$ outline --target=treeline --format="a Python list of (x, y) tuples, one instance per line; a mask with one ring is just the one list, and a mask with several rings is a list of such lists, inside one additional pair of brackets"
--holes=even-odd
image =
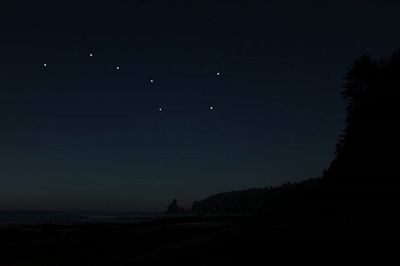
[(380, 218), (384, 217), (393, 218), (399, 216), (400, 181), (400, 121), (399, 117), (400, 111), (399, 95), (400, 87), (400, 49), (390, 57), (376, 61), (365, 55), (355, 61), (350, 68), (344, 78), (342, 96), (347, 101), (345, 128), (337, 143), (335, 158), (327, 170), (318, 178), (312, 179), (297, 183), (259, 189), (222, 193), (211, 196), (204, 200), (193, 203), (193, 211), (201, 213), (250, 214), (265, 214), (275, 216), (283, 215), (289, 217), (319, 218), (323, 219), (335, 217), (335, 219), (358, 217)]
[(379, 220), (399, 220), (400, 214), (400, 120), (399, 116), (400, 110), (399, 100), (400, 84), (400, 49), (390, 57), (380, 60), (373, 60), (365, 55), (354, 62), (344, 78), (344, 84), (342, 94), (347, 103), (346, 127), (337, 144), (336, 156), (325, 175), (330, 192), (330, 205), (335, 213), (343, 213), (348, 219)]
[(195, 213), (213, 214), (230, 214), (257, 215), (290, 216), (301, 210), (302, 216), (306, 213), (311, 214), (315, 216), (314, 208), (320, 208), (318, 199), (327, 193), (321, 178), (316, 178), (307, 180), (297, 183), (286, 183), (276, 187), (257, 188), (240, 191), (235, 191), (216, 194), (211, 196), (200, 202), (194, 201), (192, 209)]

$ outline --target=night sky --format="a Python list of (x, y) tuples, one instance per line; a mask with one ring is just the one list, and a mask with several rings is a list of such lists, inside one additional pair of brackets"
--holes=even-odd
[(354, 59), (367, 52), (373, 57), (386, 56), (400, 47), (400, 1), (341, 0), (329, 1), (165, 1), (136, 1), (74, 4), (69, 1), (38, 2), (34, 1), (1, 7), (0, 28), (0, 210), (87, 210), (162, 211), (173, 197), (189, 208), (192, 202), (217, 192), (269, 186), (319, 176), (333, 158), (335, 143), (344, 125), (344, 102), (340, 96), (342, 77)]

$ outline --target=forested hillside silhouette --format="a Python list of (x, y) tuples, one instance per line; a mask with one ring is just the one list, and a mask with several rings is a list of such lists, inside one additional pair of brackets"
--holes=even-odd
[(339, 138), (334, 159), (326, 171), (320, 177), (293, 184), (286, 184), (273, 188), (255, 189), (217, 194), (199, 202), (194, 202), (193, 207), (194, 212), (205, 213), (255, 214), (268, 215), (272, 218), (283, 217), (290, 219), (325, 220), (334, 220), (350, 222), (356, 220), (398, 220), (400, 183), (399, 152), (400, 125), (399, 121), (400, 107), (398, 95), (400, 88), (400, 49), (390, 57), (380, 60), (372, 60), (369, 56), (365, 55), (354, 61), (344, 78), (343, 89), (341, 93), (347, 104), (346, 111), (345, 129)]
[(346, 126), (343, 133), (338, 142), (335, 157), (324, 177), (330, 191), (331, 199), (337, 213), (343, 212), (347, 218), (360, 218), (372, 220), (398, 219), (400, 183), (399, 153), (400, 123), (399, 115), (400, 107), (399, 103), (400, 75), (400, 49), (390, 57), (376, 62), (365, 55), (355, 61), (345, 77), (342, 94), (347, 103), (347, 109)]

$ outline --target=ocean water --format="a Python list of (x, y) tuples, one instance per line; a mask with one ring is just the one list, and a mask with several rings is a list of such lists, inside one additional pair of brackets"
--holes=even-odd
[(0, 225), (27, 225), (31, 224), (35, 225), (46, 224), (66, 224), (89, 223), (136, 223), (143, 222), (158, 218), (162, 216), (162, 213), (125, 212), (68, 212), (46, 211), (0, 211)]

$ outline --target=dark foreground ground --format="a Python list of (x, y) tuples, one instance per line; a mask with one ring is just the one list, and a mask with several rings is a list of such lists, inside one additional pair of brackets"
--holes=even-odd
[(297, 222), (293, 225), (252, 219), (248, 217), (184, 217), (180, 218), (168, 218), (140, 224), (101, 224), (18, 226), (0, 229), (0, 266), (17, 265), (86, 265), (178, 265), (239, 265), (312, 264), (371, 264), (380, 265), (388, 263), (395, 264), (400, 261), (399, 228), (398, 224), (374, 225), (347, 225), (345, 230), (342, 225), (326, 225)]

